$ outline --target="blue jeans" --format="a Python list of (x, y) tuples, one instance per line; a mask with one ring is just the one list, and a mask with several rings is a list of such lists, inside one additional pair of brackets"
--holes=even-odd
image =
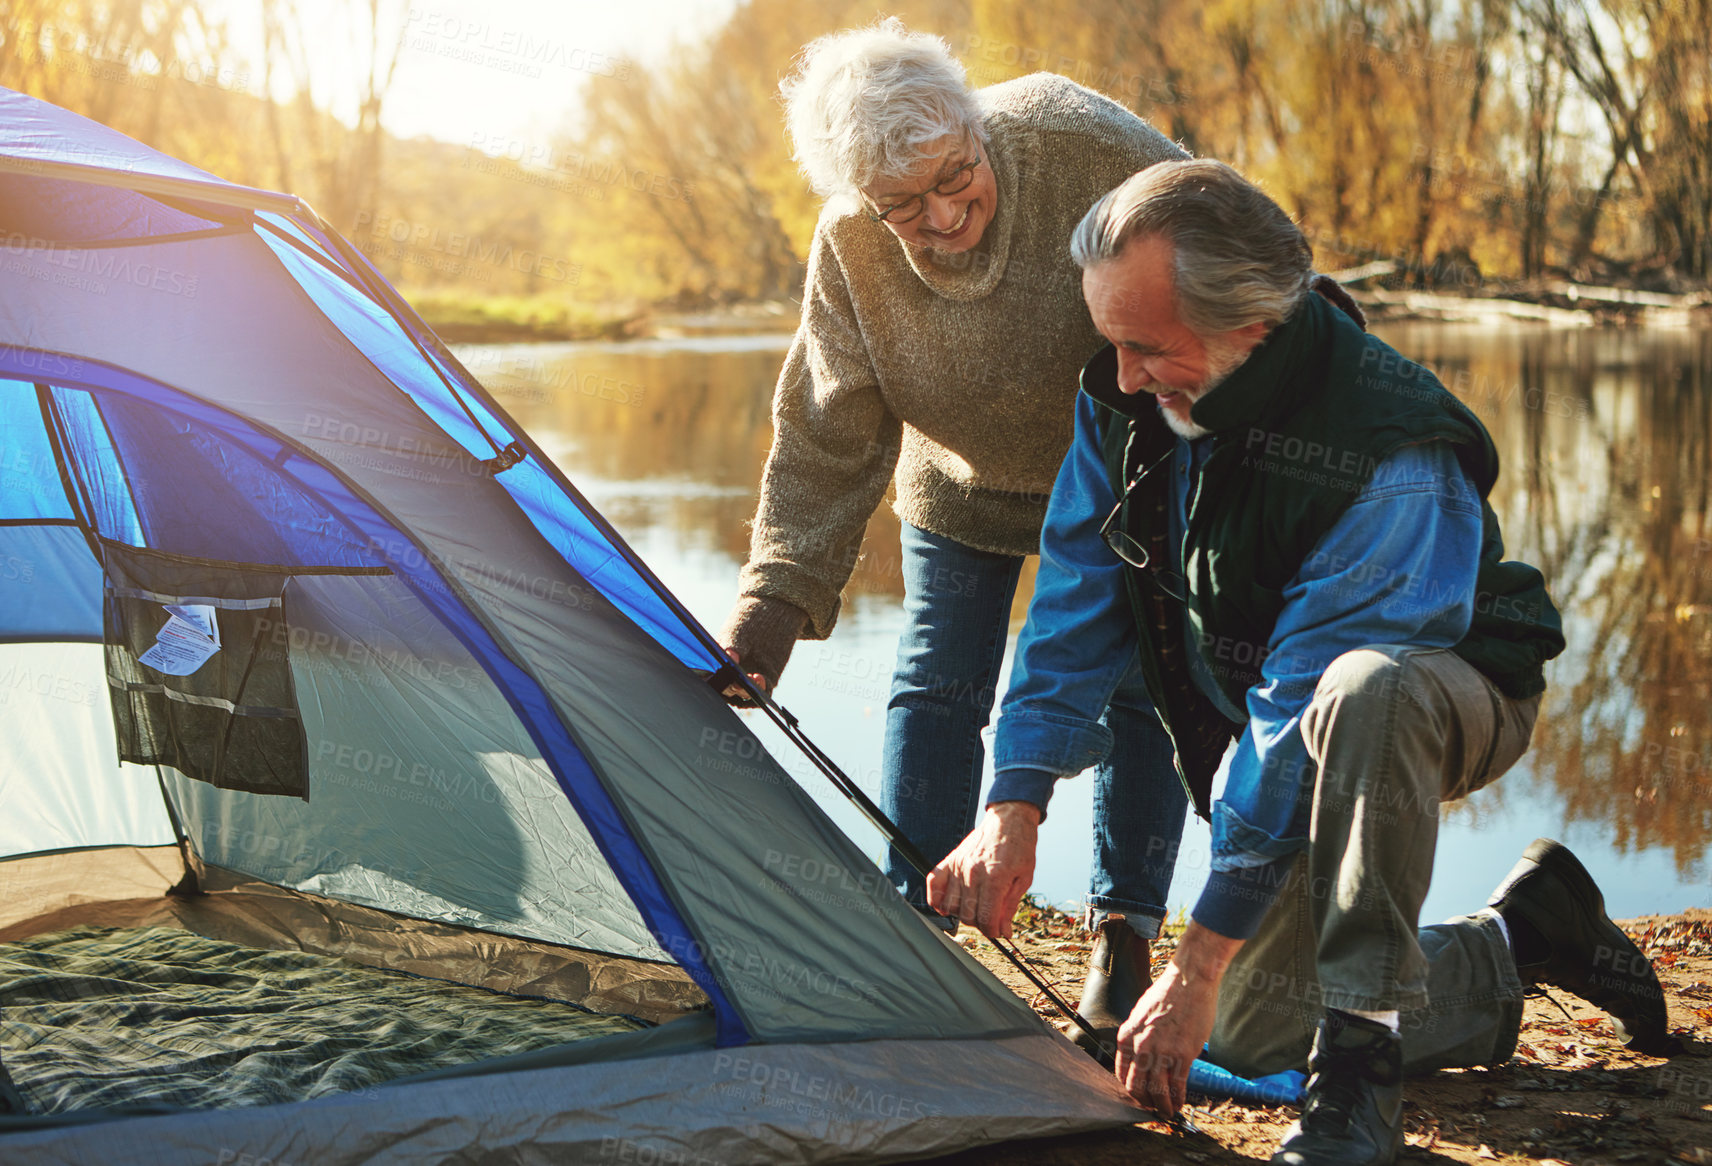
[[(882, 764), (881, 808), (923, 852), (931, 865), (945, 858), (972, 829), (978, 814), (985, 755), (981, 733), (991, 717), (1008, 634), (1011, 605), (1023, 558), (980, 551), (904, 523), (902, 533), (906, 626), (901, 636), (888, 706)], [(1098, 911), (1124, 913), (1143, 934), (1155, 934), (1163, 916), (1185, 814), (1186, 796), (1172, 766), (1170, 746), (1133, 669), (1112, 700), (1104, 719), (1117, 741), (1110, 758), (1097, 769), (1089, 904)], [(924, 877), (888, 847), (886, 874), (910, 903), (925, 910)]]

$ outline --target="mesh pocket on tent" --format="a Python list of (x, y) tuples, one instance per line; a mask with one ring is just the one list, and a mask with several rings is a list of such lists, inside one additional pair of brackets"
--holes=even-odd
[[(288, 573), (117, 547), (106, 545), (105, 633), (107, 672), (121, 761), (172, 766), (188, 777), (219, 788), (308, 799), (307, 748), (285, 645)], [(219, 646), (213, 650), (179, 647), (174, 654), (168, 628), (174, 612), (210, 621)]]

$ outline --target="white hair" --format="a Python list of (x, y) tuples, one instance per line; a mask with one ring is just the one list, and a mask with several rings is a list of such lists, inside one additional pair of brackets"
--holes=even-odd
[(824, 198), (847, 197), (878, 180), (912, 178), (923, 172), (923, 146), (946, 137), (964, 136), (987, 140), (978, 106), (967, 84), (965, 70), (942, 37), (910, 32), (894, 16), (869, 27), (826, 35), (809, 43), (799, 55), (795, 72), (780, 85), (795, 159), (816, 192)]

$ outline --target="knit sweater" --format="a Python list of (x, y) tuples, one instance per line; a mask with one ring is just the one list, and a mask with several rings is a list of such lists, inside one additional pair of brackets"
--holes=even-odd
[(800, 324), (778, 380), (773, 407), (774, 442), (764, 471), (749, 560), (740, 577), (741, 595), (783, 600), (807, 614), (806, 639), (830, 634), (867, 523), (895, 477), (895, 510), (903, 521), (981, 550), (1016, 555), (1035, 553), (1048, 497), (1072, 433), (1079, 369), (1102, 343), (1082, 300), (1080, 274), (1067, 247), (1073, 229), (1095, 200), (1139, 169), (1186, 154), (1117, 103), (1057, 75), (1036, 74), (978, 90), (997, 189), (995, 213), (975, 250), (954, 255), (909, 245), (854, 207), (829, 205), (817, 223), (811, 248)]

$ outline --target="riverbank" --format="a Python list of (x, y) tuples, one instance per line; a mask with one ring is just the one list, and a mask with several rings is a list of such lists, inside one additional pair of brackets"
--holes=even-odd
[[(453, 289), (405, 290), (405, 297), (444, 340), (453, 343), (497, 343), (585, 341), (792, 332), (797, 324), (799, 305), (789, 301), (770, 301), (685, 310), (658, 305), (598, 303), (566, 300), (557, 296), (494, 296)], [(1619, 326), (1687, 327), (1712, 325), (1712, 292), (1674, 294), (1546, 281), (1510, 286), (1497, 295), (1487, 286), (1477, 295), (1443, 291), (1387, 290), (1360, 277), (1349, 289), (1374, 322), (1413, 320), (1448, 322), (1524, 322), (1556, 327)]]
[(791, 332), (797, 324), (799, 305), (786, 301), (757, 302), (690, 311), (648, 305), (574, 301), (551, 295), (497, 296), (457, 289), (402, 290), (404, 297), (444, 341), (455, 344), (588, 341)]
[(1349, 288), (1373, 321), (1411, 320), (1485, 323), (1509, 321), (1533, 322), (1557, 327), (1614, 326), (1687, 327), (1697, 324), (1712, 325), (1712, 293), (1668, 294), (1625, 288), (1582, 285), (1559, 281), (1541, 281), (1516, 286), (1499, 295), (1450, 294), (1438, 291), (1389, 290), (1358, 285)]
[[(1712, 910), (1700, 909), (1622, 922), (1653, 962), (1666, 991), (1670, 1022), (1688, 1051), (1668, 1060), (1629, 1053), (1617, 1041), (1605, 1015), (1566, 993), (1553, 992), (1569, 1015), (1546, 1000), (1529, 1000), (1516, 1058), (1499, 1069), (1440, 1072), (1409, 1081), (1405, 1100), (1406, 1146), (1402, 1162), (1597, 1166), (1683, 1162), (1712, 1165)], [(935, 1160), (945, 1166), (1122, 1166), (1137, 1162), (1210, 1166), (1266, 1160), (1297, 1112), (1293, 1107), (1266, 1109), (1203, 1101), (1186, 1113), (1197, 1133), (1176, 1136), (1160, 1123), (1146, 1123), (1110, 1133), (1010, 1143)], [(1018, 946), (1074, 1001), (1079, 993), (1089, 944), (1076, 921), (1056, 910), (1024, 908), (1018, 919)], [(1020, 995), (1034, 992), (987, 941), (965, 928), (960, 938), (968, 950)], [(1156, 970), (1169, 958), (1176, 934), (1170, 929), (1153, 951)], [(1036, 999), (1036, 1009), (1051, 1020), (1055, 1016)]]
[(502, 343), (610, 340), (649, 335), (650, 312), (635, 306), (585, 304), (550, 295), (520, 296), (498, 296), (459, 289), (402, 289), (404, 298), (442, 339), (449, 343)]

